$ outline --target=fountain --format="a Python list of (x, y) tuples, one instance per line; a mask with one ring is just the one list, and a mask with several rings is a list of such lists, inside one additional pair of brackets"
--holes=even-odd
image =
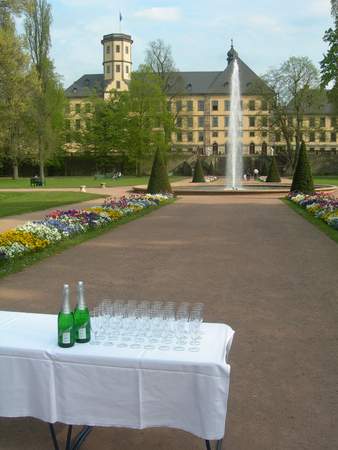
[(242, 113), (240, 99), (240, 92), (239, 69), (237, 59), (234, 59), (231, 80), (230, 112), (229, 129), (229, 140), (226, 175), (226, 184), (225, 182), (226, 189), (238, 190), (241, 188), (242, 170), (242, 146), (241, 137), (242, 117)]

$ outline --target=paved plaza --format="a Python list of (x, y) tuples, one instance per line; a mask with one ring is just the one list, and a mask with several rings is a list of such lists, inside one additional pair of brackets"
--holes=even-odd
[[(232, 369), (224, 450), (333, 450), (338, 448), (337, 418), (338, 414), (338, 248), (335, 243), (272, 195), (225, 197), (200, 196), (180, 198), (175, 204), (167, 206), (94, 239), (37, 263), (21, 272), (0, 280), (0, 309), (33, 312), (58, 313), (63, 283), (74, 285), (79, 280), (85, 280), (88, 303), (93, 306), (105, 298), (147, 300), (203, 301), (206, 305), (206, 321), (227, 322), (236, 332), (230, 358)], [(134, 430), (96, 428), (88, 439), (82, 450), (112, 449), (137, 450), (204, 450), (202, 440), (181, 431), (164, 429)], [(0, 450), (44, 450), (52, 448), (46, 424), (34, 419), (0, 419)], [(56, 430), (61, 440), (65, 438), (65, 427), (59, 425)]]

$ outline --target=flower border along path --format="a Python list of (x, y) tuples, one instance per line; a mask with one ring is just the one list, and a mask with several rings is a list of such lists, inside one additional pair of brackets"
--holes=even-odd
[(291, 192), (284, 201), (298, 213), (325, 233), (332, 239), (338, 243), (338, 198), (328, 194), (323, 193), (319, 193), (308, 195), (297, 192)]
[(128, 222), (144, 215), (163, 205), (171, 203), (175, 200), (172, 195), (157, 194), (153, 195), (146, 194), (144, 195), (132, 195), (118, 199), (108, 198), (100, 205), (84, 209), (56, 210), (50, 213), (41, 220), (27, 223), (10, 230), (0, 233), (0, 277), (19, 271), (35, 262), (86, 240), (91, 239), (111, 229), (120, 224)]

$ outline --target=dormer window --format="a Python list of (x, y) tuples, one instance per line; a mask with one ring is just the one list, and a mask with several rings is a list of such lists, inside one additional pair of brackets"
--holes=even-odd
[(73, 89), (73, 93), (77, 93), (77, 88), (75, 86)]

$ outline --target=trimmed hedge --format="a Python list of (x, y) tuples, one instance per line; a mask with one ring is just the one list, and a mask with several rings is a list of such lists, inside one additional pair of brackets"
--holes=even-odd
[(172, 191), (168, 176), (166, 165), (165, 165), (162, 153), (159, 148), (158, 148), (155, 154), (147, 189), (147, 192), (152, 194), (163, 193), (171, 193)]
[(193, 179), (192, 180), (193, 183), (198, 182), (205, 182), (204, 176), (203, 169), (200, 158), (198, 158), (196, 162)]
[(274, 156), (272, 156), (269, 170), (266, 180), (266, 182), (280, 182), (281, 180), (280, 176), (276, 162), (276, 160)]
[(314, 186), (312, 174), (311, 167), (308, 160), (306, 146), (304, 141), (302, 141), (299, 151), (297, 162), (293, 178), (291, 187), (290, 191), (296, 191), (301, 192), (306, 194), (310, 194), (314, 192)]

